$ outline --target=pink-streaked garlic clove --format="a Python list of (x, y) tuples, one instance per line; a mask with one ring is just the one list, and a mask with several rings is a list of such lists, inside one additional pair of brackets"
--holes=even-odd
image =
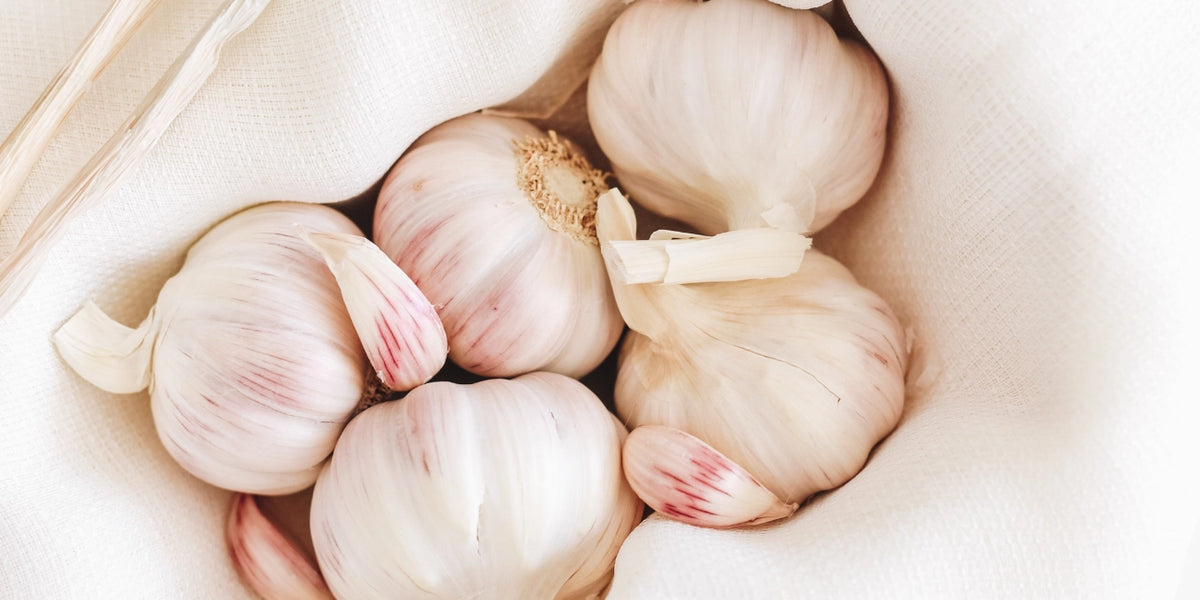
[(371, 364), (384, 384), (393, 390), (406, 391), (425, 383), (444, 366), (448, 353), (448, 342), (442, 322), (435, 308), (404, 271), (376, 246), (364, 237), (347, 234), (314, 232), (300, 227), (301, 235), (324, 259), (337, 281), (350, 316)]
[(333, 600), (332, 595), (319, 571), (288, 537), (275, 526), (260, 509), (254, 495), (238, 493), (233, 496), (226, 526), (227, 546), (236, 570), (249, 587), (266, 600)]
[(636, 494), (654, 510), (676, 520), (698, 526), (714, 528), (730, 528), (762, 524), (789, 516), (795, 512), (798, 504), (786, 504), (756, 480), (750, 473), (698, 438), (678, 429), (655, 425), (648, 425), (634, 428), (623, 446), (623, 463), (626, 477)]

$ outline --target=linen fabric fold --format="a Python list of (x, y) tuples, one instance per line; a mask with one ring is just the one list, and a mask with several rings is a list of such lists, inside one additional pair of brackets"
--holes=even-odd
[[(866, 198), (818, 236), (817, 247), (839, 259), (894, 307), (917, 339), (907, 404), (900, 425), (849, 484), (819, 497), (782, 523), (746, 531), (710, 531), (653, 517), (634, 531), (619, 555), (611, 599), (814, 597), (1171, 597), (1179, 588), (1200, 515), (1200, 436), (1195, 435), (1197, 394), (1184, 373), (1200, 355), (1195, 263), (1200, 251), (1189, 221), (1200, 149), (1200, 61), (1189, 42), (1200, 25), (1200, 5), (1167, 1), (1136, 7), (1114, 0), (886, 3), (845, 0), (847, 12), (887, 69), (893, 96), (890, 144), (879, 179)], [(52, 350), (52, 332), (90, 299), (128, 325), (137, 325), (189, 246), (212, 224), (246, 206), (270, 200), (336, 202), (368, 190), (420, 133), (451, 117), (493, 105), (530, 113), (558, 105), (582, 78), (606, 26), (625, 5), (618, 0), (492, 2), (275, 0), (258, 21), (227, 48), (216, 73), (127, 183), (71, 227), (26, 296), (0, 324), (0, 549), (0, 598), (250, 598), (225, 554), (223, 525), (229, 494), (195, 481), (171, 461), (156, 437), (146, 395), (106, 395), (74, 375)], [(0, 228), (0, 256), (10, 251), (36, 212), (109, 136), (218, 6), (219, 0), (175, 0), (164, 3), (68, 118)], [(7, 0), (0, 4), (0, 132), (11, 131), (102, 13), (107, 0)]]

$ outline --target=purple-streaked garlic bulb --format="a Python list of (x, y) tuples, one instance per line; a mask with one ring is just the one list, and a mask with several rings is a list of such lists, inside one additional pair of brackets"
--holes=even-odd
[(310, 526), (318, 560), (331, 591), (341, 600), (397, 598), (524, 600), (567, 600), (599, 597), (611, 577), (618, 547), (642, 516), (643, 505), (625, 482), (621, 468), (621, 445), (627, 432), (591, 391), (578, 381), (554, 373), (538, 372), (511, 379), (492, 379), (469, 385), (440, 382), (421, 385), (399, 401), (375, 405), (351, 420), (314, 489)]
[[(748, 479), (734, 469), (720, 469), (753, 493), (752, 479), (787, 504), (795, 504), (817, 492), (841, 486), (862, 469), (872, 448), (896, 426), (903, 407), (908, 353), (905, 331), (882, 298), (857, 283), (851, 273), (835, 260), (810, 249), (794, 274), (785, 277), (755, 278), (756, 264), (742, 264), (746, 280), (687, 284), (615, 284), (616, 299), (631, 330), (620, 350), (615, 395), (617, 413), (636, 433), (646, 424), (683, 430), (750, 474)], [(609, 241), (631, 241), (637, 228), (631, 204), (614, 189), (599, 199), (598, 230), (606, 257), (611, 256)], [(655, 466), (653, 453), (637, 452), (638, 460), (653, 463), (627, 466), (629, 470), (678, 472), (681, 462), (664, 459)], [(740, 516), (713, 520), (711, 524), (725, 526), (745, 519)], [(652, 496), (666, 497), (670, 490), (660, 490)]]
[(578, 147), (552, 132), (548, 134), (520, 119), (472, 114), (438, 125), (417, 140), (390, 172), (380, 192), (374, 220), (374, 241), (401, 267), (438, 309), (448, 336), (450, 359), (470, 372), (489, 377), (505, 377), (542, 370), (579, 377), (594, 369), (615, 346), (623, 325), (612, 295), (595, 233), (595, 198), (606, 189), (603, 174), (591, 167)]
[[(261, 205), (235, 214), (212, 228), (190, 248), (184, 265), (160, 290), (155, 307), (136, 329), (114, 321), (90, 303), (54, 334), (59, 355), (80, 375), (98, 387), (113, 393), (134, 393), (148, 388), (156, 430), (167, 451), (187, 471), (212, 485), (236, 491), (265, 494), (286, 494), (311, 485), (362, 395), (369, 371), (362, 344), (373, 359), (383, 355), (395, 364), (374, 364), (377, 371), (423, 372), (412, 386), (430, 378), (445, 359), (445, 343), (433, 311), (401, 272), (375, 248), (358, 249), (332, 266), (369, 264), (372, 249), (388, 271), (374, 271), (378, 284), (358, 283), (341, 287), (310, 240), (324, 236), (362, 236), (350, 219), (326, 206), (279, 202)], [(349, 301), (358, 314), (378, 316), (385, 336), (365, 337), (361, 344), (345, 302)], [(403, 348), (424, 347), (429, 355), (379, 352), (384, 338), (409, 340)], [(325, 233), (303, 237), (302, 230)], [(412, 339), (433, 339), (420, 345)]]

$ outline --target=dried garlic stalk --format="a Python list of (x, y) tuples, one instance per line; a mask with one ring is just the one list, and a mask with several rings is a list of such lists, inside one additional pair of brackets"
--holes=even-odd
[(161, 0), (115, 0), (84, 40), (75, 53), (0, 147), (0, 218), (4, 215), (20, 193), (23, 185), (42, 154), (68, 115), (95, 79), (124, 47), (135, 32), (159, 4)]
[(173, 121), (189, 103), (215, 69), (223, 46), (250, 25), (268, 4), (270, 0), (229, 0), (172, 66), (133, 114), (79, 172), (71, 182), (39, 212), (11, 255), (0, 264), (0, 318), (22, 297), (53, 246), (62, 236), (68, 223), (98, 202), (117, 187), (159, 140)]

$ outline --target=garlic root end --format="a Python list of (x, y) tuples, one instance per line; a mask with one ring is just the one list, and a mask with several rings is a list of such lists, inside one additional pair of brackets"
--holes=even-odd
[(123, 394), (137, 393), (149, 386), (153, 348), (154, 311), (134, 330), (112, 319), (93, 303), (89, 302), (53, 334), (53, 342), (62, 359), (77, 373), (92, 384), (110, 393)]

